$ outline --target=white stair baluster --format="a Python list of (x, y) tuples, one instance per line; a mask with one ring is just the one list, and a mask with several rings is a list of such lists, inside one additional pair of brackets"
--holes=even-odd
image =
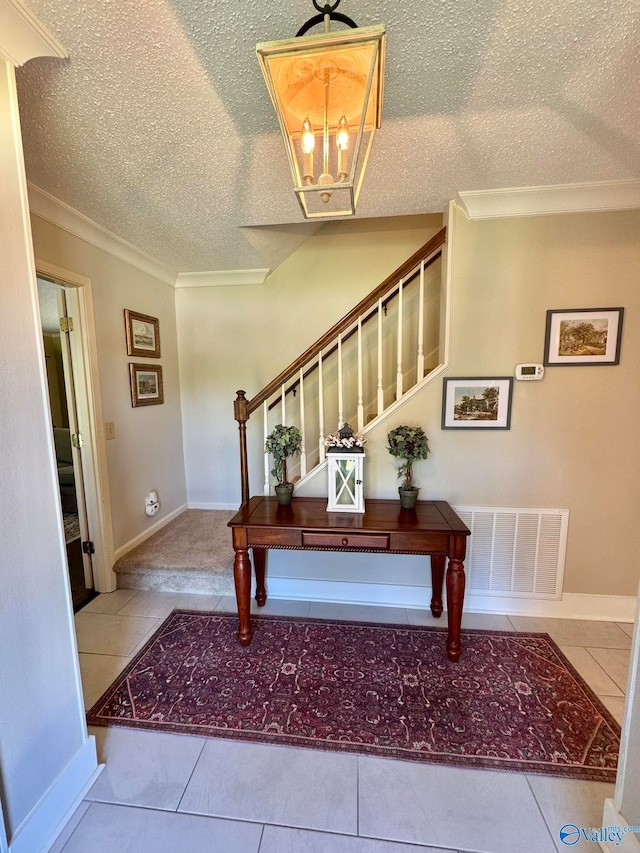
[(299, 374), (299, 395), (300, 417), (300, 427), (302, 439), (301, 445), (300, 468), (300, 474), (301, 478), (305, 477), (307, 472), (306, 444), (305, 427), (304, 389), (303, 382), (303, 371), (301, 367)]
[[(263, 494), (267, 497), (270, 493), (270, 478), (269, 455), (265, 450), (264, 457), (264, 483)], [(263, 405), (263, 420), (264, 440), (265, 444), (268, 434), (268, 401), (265, 401)]]
[(343, 410), (343, 384), (342, 361), (342, 346), (341, 335), (338, 335), (338, 429), (344, 424)]
[(282, 425), (286, 425), (287, 421), (286, 420), (286, 396), (285, 385), (283, 382), (281, 389), (281, 397), (282, 417), (281, 421)]
[(318, 355), (318, 402), (319, 424), (319, 461), (322, 462), (325, 460), (326, 450), (324, 442), (325, 438), (324, 427), (324, 406), (323, 373), (323, 369), (322, 352), (320, 351)]
[(400, 400), (403, 394), (402, 356), (403, 333), (403, 281), (401, 278), (398, 289), (398, 319), (397, 342), (397, 371), (396, 394), (396, 400)]
[(383, 366), (383, 353), (382, 344), (383, 340), (382, 319), (383, 315), (382, 300), (380, 297), (378, 303), (378, 337), (377, 360), (378, 383), (377, 384), (377, 416), (382, 415), (384, 408)]
[(358, 373), (357, 377), (358, 387), (357, 416), (357, 432), (362, 431), (364, 424), (363, 388), (363, 369), (362, 346), (362, 318), (358, 317), (358, 324), (357, 341)]
[(420, 382), (424, 376), (424, 285), (424, 261), (421, 261), (420, 270), (419, 293), (418, 326), (418, 343), (417, 366), (417, 374), (416, 381)]

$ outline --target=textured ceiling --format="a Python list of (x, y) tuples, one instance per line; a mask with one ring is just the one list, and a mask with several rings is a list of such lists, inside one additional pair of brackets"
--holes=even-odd
[[(69, 60), (38, 59), (17, 70), (28, 180), (178, 272), (274, 267), (319, 226), (301, 220), (275, 115), (254, 54), (256, 42), (291, 37), (315, 11), (310, 0), (283, 0), (279, 4), (212, 0), (82, 0), (28, 0), (28, 5), (69, 51)], [(344, 0), (339, 10), (363, 26), (384, 22), (387, 29), (387, 65), (383, 122), (375, 141), (358, 208), (359, 218), (440, 212), (457, 191), (640, 178), (640, 4), (626, 0), (511, 0), (369, 2)]]

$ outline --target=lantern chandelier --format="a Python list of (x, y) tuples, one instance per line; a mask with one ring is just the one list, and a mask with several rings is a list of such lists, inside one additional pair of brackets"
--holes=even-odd
[[(381, 125), (385, 52), (385, 27), (381, 25), (360, 28), (348, 17), (335, 11), (341, 0), (322, 6), (311, 0), (318, 13), (301, 27), (295, 38), (256, 44), (256, 51), (284, 138), (296, 195), (305, 218), (330, 218), (354, 215), (375, 132)], [(350, 29), (330, 32), (331, 20), (345, 24)], [(306, 33), (318, 24), (324, 24), (324, 32), (312, 36)]]

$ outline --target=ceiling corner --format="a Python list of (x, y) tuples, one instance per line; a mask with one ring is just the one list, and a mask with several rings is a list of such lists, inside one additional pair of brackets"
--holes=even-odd
[(67, 52), (57, 39), (46, 28), (31, 11), (24, 6), (19, 0), (0, 0), (0, 54), (15, 66), (21, 66), (31, 59), (42, 56), (47, 56), (59, 58), (68, 58)]
[(28, 187), (29, 206), (31, 213), (40, 217), (135, 267), (169, 285), (175, 288), (177, 272), (96, 223), (70, 206), (29, 182)]

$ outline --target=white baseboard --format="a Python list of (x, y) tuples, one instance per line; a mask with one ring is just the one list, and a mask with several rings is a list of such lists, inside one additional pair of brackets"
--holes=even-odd
[(118, 548), (115, 552), (114, 557), (116, 562), (122, 557), (153, 535), (177, 517), (187, 510), (188, 505), (185, 503), (159, 520), (137, 536)]
[[(533, 599), (479, 595), (467, 592), (465, 596), (464, 608), (469, 612), (494, 614), (534, 616), (634, 623), (637, 601), (635, 597), (572, 594), (567, 593), (559, 600)], [(418, 586), (364, 583), (278, 577), (270, 576), (267, 582), (269, 596), (276, 598), (343, 603), (420, 608), (429, 606), (431, 595), (431, 587)]]
[(33, 853), (37, 851), (48, 850), (50, 845), (62, 829), (61, 816), (65, 816), (65, 820), (70, 817), (72, 810), (78, 803), (96, 776), (98, 769), (95, 738), (90, 736), (31, 812), (9, 843), (9, 853)]
[(189, 501), (187, 505), (187, 509), (212, 510), (217, 510), (232, 511), (236, 512), (239, 508), (239, 503), (230, 503), (216, 502), (212, 503), (206, 502), (193, 502)]
[[(607, 841), (599, 841), (599, 847), (606, 853), (640, 853), (640, 841), (637, 836), (638, 826), (631, 827), (618, 811), (613, 800), (609, 798), (605, 800), (603, 816), (603, 828), (613, 828), (608, 834), (611, 840)], [(624, 834), (618, 835), (615, 830), (619, 830)], [(627, 831), (630, 829), (636, 832)]]
[(549, 599), (537, 599), (480, 595), (466, 592), (465, 597), (465, 609), (473, 612), (500, 613), (507, 615), (515, 615), (538, 616), (569, 619), (582, 619), (596, 621), (609, 621), (631, 623), (635, 621), (636, 597), (563, 593), (561, 600)]

